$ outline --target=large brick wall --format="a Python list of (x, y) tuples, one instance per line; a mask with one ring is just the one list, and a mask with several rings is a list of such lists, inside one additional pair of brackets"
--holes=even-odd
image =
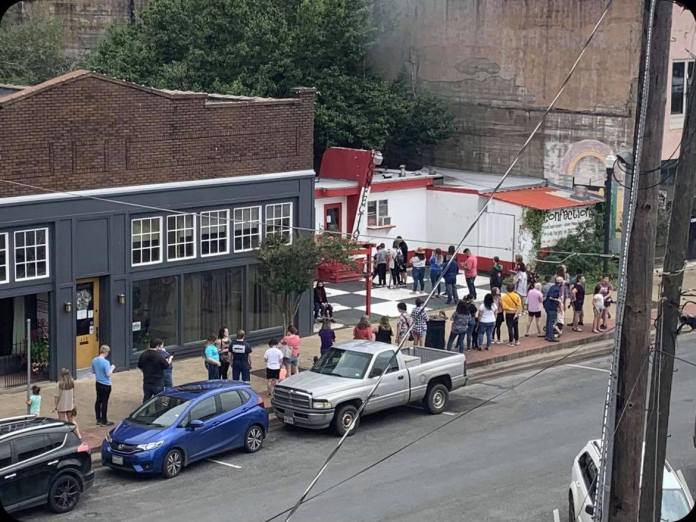
[[(551, 101), (606, 4), (605, 0), (375, 0), (381, 30), (371, 53), (371, 62), (384, 77), (393, 78), (403, 75), (416, 90), (427, 90), (446, 100), (455, 116), (456, 133), (452, 139), (433, 150), (429, 161), (442, 166), (497, 173), (504, 171), (540, 118), (545, 107)], [(572, 185), (573, 174), (587, 179), (594, 170), (603, 171), (603, 162), (595, 156), (571, 163), (578, 171), (567, 173), (557, 168), (576, 142), (598, 140), (614, 151), (631, 145), (640, 45), (642, 8), (639, 0), (615, 0), (607, 17), (557, 105), (558, 111), (549, 119), (521, 159), (514, 173), (543, 177), (564, 185)]]
[[(178, 94), (144, 88), (79, 70), (22, 92), (0, 98), (0, 175), (2, 179), (38, 186), (49, 191), (67, 191), (226, 177), (309, 169), (313, 166), (313, 113), (315, 93), (313, 89), (296, 89), (294, 99), (212, 99), (204, 94)], [(43, 192), (24, 186), (0, 183), (0, 197), (23, 195)]]

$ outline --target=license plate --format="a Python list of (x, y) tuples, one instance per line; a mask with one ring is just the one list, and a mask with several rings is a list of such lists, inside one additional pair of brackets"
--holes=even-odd
[(112, 457), (112, 463), (116, 465), (123, 465), (124, 462), (123, 457), (114, 455)]
[(284, 416), (283, 421), (287, 424), (294, 424), (294, 418), (291, 416)]

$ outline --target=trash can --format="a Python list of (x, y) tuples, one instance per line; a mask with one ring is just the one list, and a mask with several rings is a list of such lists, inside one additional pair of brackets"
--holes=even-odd
[(438, 319), (429, 319), (427, 322), (427, 331), (425, 343), (426, 347), (441, 349), (445, 349), (446, 344), (445, 339), (445, 320), (437, 318)]

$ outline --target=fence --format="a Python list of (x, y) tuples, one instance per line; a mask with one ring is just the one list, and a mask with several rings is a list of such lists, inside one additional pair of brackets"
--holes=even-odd
[[(5, 389), (27, 385), (27, 349), (26, 342), (20, 342), (9, 346), (3, 346), (0, 352), (6, 355), (0, 355), (0, 388)], [(32, 381), (48, 379), (48, 361), (44, 353), (45, 351), (47, 356), (47, 342), (43, 341), (33, 341), (32, 346)]]

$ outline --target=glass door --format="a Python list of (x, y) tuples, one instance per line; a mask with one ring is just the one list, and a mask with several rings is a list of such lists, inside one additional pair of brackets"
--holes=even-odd
[(76, 328), (76, 368), (80, 369), (90, 367), (92, 359), (99, 353), (99, 279), (92, 279), (78, 280), (76, 284), (75, 312)]

